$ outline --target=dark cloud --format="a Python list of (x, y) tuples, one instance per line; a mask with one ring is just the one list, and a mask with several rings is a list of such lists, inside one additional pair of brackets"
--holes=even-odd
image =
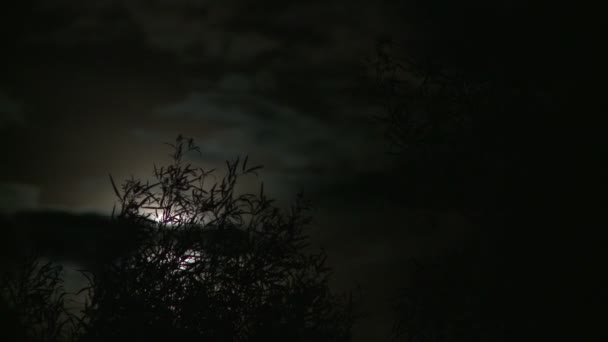
[(25, 184), (9, 183), (4, 183), (0, 182), (0, 213), (9, 213), (24, 210), (30, 210), (37, 209), (39, 204), (40, 190), (35, 186)]
[[(24, 8), (29, 23), (37, 22), (46, 29), (27, 28), (7, 60), (9, 81), (4, 85), (12, 91), (27, 98), (27, 114), (34, 120), (28, 129), (30, 140), (24, 144), (26, 154), (36, 154), (36, 146), (45, 146), (47, 152), (28, 164), (44, 165), (54, 173), (54, 177), (38, 174), (21, 174), (19, 181), (41, 183), (44, 188), (63, 183), (61, 169), (78, 155), (88, 155), (94, 150), (106, 155), (115, 143), (147, 135), (166, 139), (184, 130), (200, 139), (212, 160), (230, 158), (237, 154), (263, 152), (260, 161), (271, 169), (274, 165), (297, 172), (298, 168), (318, 169), (330, 159), (349, 161), (355, 158), (351, 133), (343, 133), (344, 139), (311, 162), (306, 155), (308, 146), (335, 145), (328, 142), (336, 130), (351, 131), (353, 119), (368, 114), (360, 111), (341, 122), (333, 122), (341, 109), (336, 104), (349, 94), (337, 93), (335, 87), (346, 89), (352, 85), (352, 70), (343, 66), (359, 62), (352, 59), (352, 40), (346, 39), (339, 43), (353, 19), (340, 13), (340, 6), (324, 7), (321, 3), (282, 5), (271, 8), (235, 2), (209, 3), (203, 4), (138, 1), (121, 3), (61, 1)], [(77, 200), (51, 199), (58, 190), (44, 191), (43, 200), (67, 207)], [(76, 166), (91, 178), (103, 162)], [(125, 152), (114, 149), (111, 164), (118, 164)], [(179, 128), (190, 119), (199, 127), (189, 129)], [(130, 170), (141, 170), (144, 166), (129, 164)], [(371, 43), (361, 38), (358, 48)], [(70, 134), (77, 128), (86, 135)], [(170, 109), (176, 112), (170, 117), (164, 114)], [(351, 12), (361, 11), (361, 6), (354, 6)], [(360, 25), (355, 29), (365, 31), (366, 27)], [(46, 56), (41, 62), (36, 56)], [(378, 20), (376, 12), (371, 20)], [(192, 56), (190, 51), (201, 51)], [(253, 145), (257, 151), (249, 151)]]
[(99, 264), (132, 248), (135, 235), (132, 227), (109, 220), (107, 216), (101, 216), (93, 214), (72, 214), (60, 211), (32, 210), (37, 208), (21, 207), (19, 212), (8, 213), (0, 211), (0, 246), (2, 253), (0, 260), (0, 271), (12, 266), (11, 261), (17, 260), (33, 252), (39, 254), (43, 260), (48, 260), (58, 263), (63, 267), (62, 273), (66, 292), (76, 295), (69, 300), (68, 309), (82, 310), (85, 300), (85, 294), (78, 292), (87, 285), (87, 280), (79, 270), (86, 269), (95, 269)]
[[(27, 249), (35, 250), (43, 256), (50, 259), (66, 262), (78, 263), (84, 266), (93, 267), (99, 262), (117, 255), (129, 249), (134, 237), (134, 228), (110, 220), (107, 216), (102, 216), (94, 214), (74, 214), (53, 210), (40, 210), (34, 211), (26, 210), (4, 216), (8, 223), (2, 226), (3, 235), (17, 236), (18, 240), (13, 242), (17, 245), (25, 245)], [(114, 246), (108, 249), (107, 246)]]
[(21, 125), (25, 123), (25, 118), (22, 111), (22, 105), (8, 96), (7, 94), (0, 92), (0, 126), (13, 125)]

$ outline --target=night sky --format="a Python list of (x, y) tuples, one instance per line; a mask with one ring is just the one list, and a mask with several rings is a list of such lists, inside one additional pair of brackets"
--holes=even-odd
[[(430, 56), (436, 62), (465, 72), (475, 79), (500, 80), (534, 96), (537, 102), (553, 108), (552, 99), (570, 88), (550, 86), (570, 71), (554, 72), (559, 62), (549, 56), (563, 55), (559, 43), (569, 38), (558, 9), (503, 1), (467, 1), (454, 4), (449, 1), (243, 1), (141, 0), (123, 1), (18, 1), (0, 15), (2, 50), (0, 57), (0, 143), (3, 155), (0, 170), (0, 209), (7, 214), (19, 211), (55, 211), (65, 214), (48, 221), (48, 227), (62, 232), (61, 224), (89, 225), (85, 214), (109, 215), (115, 200), (107, 174), (119, 179), (150, 176), (153, 163), (167, 162), (166, 143), (180, 134), (194, 138), (203, 155), (193, 162), (207, 168), (222, 167), (224, 160), (247, 155), (251, 163), (265, 165), (258, 179), (246, 180), (252, 184), (263, 180), (268, 194), (287, 204), (299, 190), (312, 201), (314, 220), (310, 233), (315, 245), (325, 247), (334, 271), (335, 288), (350, 290), (362, 287), (362, 309), (369, 314), (356, 329), (357, 341), (384, 340), (391, 326), (390, 299), (407, 280), (406, 270), (412, 257), (423, 259), (445, 253), (470, 243), (472, 224), (449, 204), (431, 213), (399, 200), (398, 189), (403, 172), (384, 135), (384, 127), (372, 119), (383, 110), (366, 91), (366, 58), (375, 56), (377, 41), (390, 39), (409, 56)], [(83, 233), (75, 242), (65, 243), (64, 249), (80, 250), (97, 242)], [(77, 265), (78, 252), (64, 252)], [(514, 146), (524, 146), (520, 138)]]

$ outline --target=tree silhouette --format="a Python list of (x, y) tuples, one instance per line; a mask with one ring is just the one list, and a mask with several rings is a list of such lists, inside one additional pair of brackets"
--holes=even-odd
[(513, 314), (521, 309), (508, 292), (513, 290), (518, 276), (516, 272), (511, 272), (507, 278), (503, 273), (507, 268), (494, 258), (486, 259), (480, 258), (480, 251), (476, 248), (469, 248), (422, 262), (415, 262), (410, 281), (400, 292), (392, 306), (397, 317), (394, 323), (392, 334), (396, 341), (420, 342), (459, 341), (512, 341), (516, 331), (522, 332), (526, 329), (524, 315), (518, 317)]
[(538, 184), (533, 176), (540, 156), (529, 152), (536, 149), (531, 131), (531, 119), (535, 113), (546, 110), (531, 93), (503, 78), (480, 78), (469, 75), (463, 70), (445, 68), (427, 61), (396, 57), (391, 43), (381, 42), (378, 46), (378, 54), (371, 64), (374, 69), (376, 93), (380, 96), (385, 111), (379, 117), (385, 125), (391, 150), (399, 156), (400, 186), (396, 190), (410, 207), (421, 208), (431, 213), (447, 209), (456, 211), (468, 219), (475, 230), (470, 242), (457, 253), (437, 257), (433, 260), (420, 260), (394, 304), (397, 316), (394, 332), (396, 340), (421, 342), (428, 341), (496, 341), (537, 338), (539, 323), (548, 316), (538, 314), (554, 300), (539, 291), (545, 281), (541, 275), (552, 268), (550, 254), (543, 250), (548, 240), (543, 221), (532, 219), (529, 214), (539, 210)]
[(535, 110), (534, 103), (516, 90), (494, 79), (481, 79), (469, 76), (463, 71), (445, 68), (430, 61), (396, 56), (396, 47), (389, 41), (379, 41), (376, 56), (369, 64), (374, 75), (374, 92), (383, 110), (377, 117), (386, 129), (386, 135), (391, 151), (399, 156), (402, 184), (408, 188), (407, 194), (401, 194), (411, 205), (430, 209), (453, 208), (473, 220), (479, 220), (484, 213), (503, 209), (505, 203), (511, 204), (515, 186), (521, 185), (519, 176), (526, 164), (521, 160), (521, 144), (526, 142), (523, 135), (513, 136), (515, 132), (522, 132), (512, 125), (522, 123), (515, 121), (513, 113), (520, 115)]
[(186, 160), (188, 155), (199, 151), (192, 141), (179, 136), (174, 144), (169, 144), (173, 151), (169, 166), (154, 167), (154, 180), (146, 181), (133, 178), (126, 181), (119, 187), (112, 181), (119, 203), (119, 209), (114, 215), (115, 219), (136, 226), (139, 233), (139, 242), (133, 250), (87, 274), (91, 283), (87, 290), (90, 298), (79, 321), (81, 341), (100, 341), (127, 339), (157, 341), (202, 339), (212, 341), (257, 341), (278, 340), (301, 341), (346, 341), (350, 339), (350, 329), (353, 322), (351, 298), (332, 293), (328, 286), (329, 269), (325, 264), (325, 253), (311, 253), (304, 230), (310, 219), (306, 214), (307, 205), (300, 195), (288, 212), (281, 211), (264, 192), (263, 183), (258, 194), (238, 193), (238, 180), (241, 176), (255, 173), (261, 167), (248, 167), (246, 159), (227, 163), (227, 173), (218, 181), (213, 171), (196, 168)]

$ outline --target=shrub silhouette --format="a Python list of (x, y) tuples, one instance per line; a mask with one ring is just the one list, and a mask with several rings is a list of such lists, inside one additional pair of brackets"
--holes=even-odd
[[(514, 336), (509, 335), (515, 329), (523, 330), (524, 326), (514, 314), (517, 310), (513, 310), (508, 303), (515, 281), (500, 275), (505, 269), (493, 259), (482, 261), (477, 250), (469, 248), (465, 250), (449, 254), (421, 263), (416, 261), (412, 275), (412, 280), (403, 288), (393, 304), (393, 308), (397, 318), (394, 323), (392, 335), (396, 341), (436, 342), (443, 341), (512, 341)], [(506, 326), (507, 317), (511, 323), (518, 322), (517, 328)]]
[(185, 340), (230, 341), (346, 341), (350, 339), (350, 329), (353, 322), (352, 303), (349, 297), (332, 293), (328, 286), (329, 269), (325, 264), (325, 253), (310, 253), (304, 229), (309, 221), (306, 204), (300, 195), (288, 213), (278, 209), (266, 195), (262, 185), (258, 194), (237, 193), (238, 178), (244, 175), (253, 174), (261, 167), (248, 167), (247, 160), (227, 162), (227, 174), (218, 180), (213, 172), (194, 167), (186, 161), (187, 154), (199, 151), (192, 141), (179, 136), (172, 145), (172, 162), (167, 166), (154, 168), (154, 180), (150, 182), (132, 178), (118, 186), (112, 181), (119, 203), (119, 210), (113, 214), (116, 220), (137, 226), (140, 240), (133, 250), (94, 271), (85, 272), (91, 283), (87, 289), (89, 300), (77, 325), (81, 341), (135, 340), (152, 341)]
[(398, 340), (422, 342), (429, 341), (493, 341), (534, 339), (540, 330), (537, 326), (550, 315), (538, 314), (554, 300), (540, 290), (546, 282), (540, 270), (549, 270), (555, 263), (557, 253), (552, 254), (544, 250), (549, 235), (542, 229), (548, 223), (528, 216), (538, 215), (541, 194), (538, 179), (531, 177), (540, 158), (534, 152), (536, 147), (527, 121), (521, 118), (530, 118), (546, 109), (530, 94), (502, 79), (492, 77), (482, 81), (461, 71), (449, 70), (433, 64), (398, 58), (391, 51), (391, 44), (381, 42), (373, 65), (377, 77), (375, 85), (385, 110), (380, 118), (387, 128), (387, 138), (394, 153), (398, 154), (399, 186), (396, 191), (409, 208), (420, 208), (431, 215), (445, 210), (456, 211), (466, 218), (474, 229), (469, 241), (459, 253), (440, 256), (433, 260), (421, 260), (394, 303), (397, 317), (393, 336)]
[(63, 289), (63, 281), (61, 277), (61, 267), (51, 262), (43, 262), (37, 257), (31, 255), (23, 258), (15, 264), (4, 268), (0, 274), (0, 336), (2, 341), (18, 341), (49, 342), (60, 341), (69, 337), (71, 322), (65, 308), (64, 301), (66, 293)]
[(465, 70), (450, 69), (429, 61), (397, 56), (396, 48), (389, 42), (378, 42), (377, 57), (369, 61), (374, 75), (373, 91), (382, 111), (377, 117), (386, 129), (386, 135), (391, 151), (399, 157), (400, 182), (408, 191), (397, 190), (399, 194), (409, 205), (434, 210), (448, 208), (456, 210), (476, 223), (485, 224), (482, 215), (491, 214), (490, 221), (502, 211), (516, 207), (522, 208), (531, 203), (532, 198), (522, 198), (522, 192), (534, 188), (529, 175), (532, 168), (538, 163), (539, 157), (534, 152), (536, 138), (531, 126), (535, 114), (544, 110), (539, 98), (504, 79), (472, 76)]

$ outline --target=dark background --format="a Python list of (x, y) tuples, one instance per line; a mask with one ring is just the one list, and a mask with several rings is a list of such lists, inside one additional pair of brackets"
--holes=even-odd
[[(93, 214), (108, 215), (115, 200), (107, 173), (120, 180), (132, 175), (145, 178), (151, 174), (153, 162), (162, 163), (168, 150), (161, 143), (173, 140), (180, 133), (193, 138), (203, 151), (199, 164), (208, 168), (221, 166), (224, 160), (244, 155), (265, 167), (258, 180), (247, 179), (247, 187), (263, 180), (268, 193), (287, 204), (300, 189), (313, 202), (315, 222), (310, 232), (315, 244), (327, 250), (336, 288), (349, 290), (361, 285), (363, 310), (369, 314), (356, 328), (357, 341), (383, 340), (389, 334), (392, 318), (389, 305), (398, 288), (407, 283), (411, 257), (424, 260), (474, 244), (474, 224), (459, 211), (457, 202), (427, 209), (400, 197), (407, 175), (399, 158), (390, 154), (383, 127), (371, 118), (383, 110), (366, 91), (366, 58), (375, 55), (377, 41), (391, 39), (403, 55), (425, 59), (462, 72), (472, 79), (496, 81), (534, 99), (535, 112), (524, 101), (501, 122), (496, 122), (505, 141), (525, 177), (508, 194), (496, 192), (489, 200), (510, 212), (534, 210), (553, 219), (557, 206), (544, 200), (563, 190), (572, 188), (555, 173), (580, 166), (564, 159), (576, 154), (574, 144), (562, 142), (565, 135), (579, 142), (574, 124), (566, 132), (557, 128), (576, 119), (592, 102), (581, 100), (581, 85), (588, 85), (590, 59), (599, 59), (591, 37), (600, 25), (595, 21), (575, 22), (571, 5), (499, 1), (254, 1), (135, 0), (131, 1), (18, 1), (3, 9), (1, 16), (0, 97), (0, 145), (3, 151), (0, 172), (0, 208), (5, 214), (20, 211), (59, 211), (35, 224), (47, 227), (44, 240), (54, 242), (69, 265), (77, 265), (84, 254), (112, 248), (86, 229), (100, 224)], [(519, 229), (537, 227), (531, 237), (544, 236), (549, 220), (521, 223)], [(78, 227), (80, 235), (61, 233)], [(494, 179), (489, 187), (505, 188)]]

